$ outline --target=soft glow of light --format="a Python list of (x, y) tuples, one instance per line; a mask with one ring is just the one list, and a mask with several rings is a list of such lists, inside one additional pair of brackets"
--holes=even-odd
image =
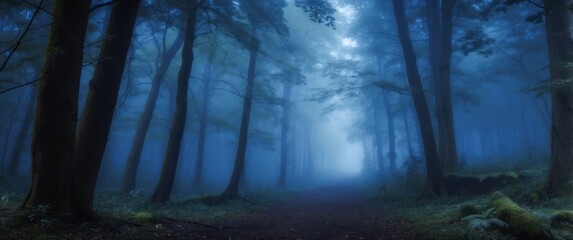
[(338, 175), (342, 177), (359, 174), (361, 172), (363, 165), (362, 159), (363, 159), (362, 143), (352, 143), (347, 141), (347, 136), (348, 132), (346, 131), (355, 119), (353, 119), (356, 114), (349, 110), (335, 111), (329, 115), (329, 121), (323, 127), (323, 131), (328, 134), (325, 139), (324, 143), (329, 152), (328, 157), (331, 167), (330, 174), (334, 175)]
[(341, 39), (342, 45), (342, 46), (347, 47), (354, 48), (358, 46), (357, 41), (353, 39), (348, 37), (345, 37)]

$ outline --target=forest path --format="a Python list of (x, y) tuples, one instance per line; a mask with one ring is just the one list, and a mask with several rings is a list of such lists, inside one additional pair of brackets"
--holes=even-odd
[(424, 239), (423, 235), (416, 233), (412, 224), (386, 215), (384, 209), (361, 193), (356, 186), (349, 184), (337, 184), (300, 192), (289, 199), (261, 212), (235, 219), (221, 224), (228, 229), (201, 229), (194, 232), (194, 236), (206, 239), (227, 239), (231, 240), (248, 239), (375, 239)]

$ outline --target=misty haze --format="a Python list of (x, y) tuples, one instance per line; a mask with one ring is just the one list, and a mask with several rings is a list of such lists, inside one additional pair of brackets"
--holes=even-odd
[(573, 239), (573, 9), (573, 0), (183, 0), (0, 0), (0, 239), (466, 239)]

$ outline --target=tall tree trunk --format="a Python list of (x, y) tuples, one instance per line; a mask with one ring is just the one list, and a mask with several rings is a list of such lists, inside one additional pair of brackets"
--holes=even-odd
[(151, 88), (143, 111), (138, 122), (135, 135), (134, 135), (124, 171), (122, 180), (119, 191), (123, 195), (127, 194), (134, 190), (136, 181), (137, 172), (145, 139), (146, 134), (149, 128), (162, 82), (173, 59), (181, 47), (185, 36), (183, 30), (180, 30), (175, 40), (166, 52), (164, 51), (160, 65), (155, 75), (152, 80)]
[(382, 91), (383, 102), (384, 102), (387, 119), (388, 137), (389, 140), (388, 145), (389, 153), (388, 151), (389, 164), (389, 168), (392, 172), (396, 170), (396, 161), (395, 138), (394, 115), (391, 102), (390, 103), (389, 93), (385, 90)]
[(373, 96), (372, 95), (371, 101), (374, 120), (374, 137), (376, 149), (376, 156), (378, 164), (378, 168), (379, 174), (383, 174), (384, 170), (385, 170), (384, 161), (384, 149), (382, 133), (382, 128), (381, 124), (382, 118), (380, 115), (379, 102), (378, 104), (379, 99)]
[[(382, 100), (384, 105), (385, 110), (387, 119), (388, 139), (389, 139), (388, 144), (388, 148), (389, 168), (392, 172), (396, 170), (396, 159), (395, 140), (394, 117), (394, 115), (391, 104), (388, 91), (381, 89)], [(376, 56), (378, 68), (378, 75), (379, 79), (383, 79), (383, 62), (382, 55), (378, 55)]]
[(211, 71), (213, 59), (213, 55), (210, 55), (207, 60), (203, 76), (203, 93), (201, 107), (199, 129), (197, 149), (196, 162), (194, 172), (193, 186), (197, 187), (201, 187), (203, 178), (202, 174), (203, 172), (203, 167), (205, 147), (206, 137), (207, 121), (209, 114), (209, 105), (211, 90), (211, 75)]
[(413, 151), (413, 147), (410, 133), (408, 120), (407, 113), (409, 111), (405, 110), (404, 109), (403, 114), (404, 124), (406, 137), (407, 145), (408, 149), (409, 157), (413, 156), (414, 152)]
[(290, 98), (292, 86), (292, 83), (287, 81), (283, 84), (282, 103), (282, 110), (281, 133), (281, 141), (280, 164), (280, 168), (279, 181), (278, 186), (283, 189), (286, 185), (287, 165), (288, 140), (288, 136), (290, 117), (290, 112), (291, 108), (290, 103)]
[(239, 139), (237, 149), (235, 162), (232, 174), (227, 187), (221, 194), (219, 197), (220, 200), (234, 199), (240, 197), (238, 191), (240, 179), (244, 170), (246, 150), (248, 139), (248, 134), (254, 88), (256, 61), (257, 61), (258, 43), (255, 37), (257, 32), (255, 23), (254, 21), (250, 21), (252, 25), (251, 28), (251, 34), (254, 42), (252, 47), (249, 51), (250, 53), (246, 88), (244, 98), (242, 115), (239, 133)]
[(54, 5), (54, 18), (43, 69), (38, 94), (32, 146), (32, 178), (29, 191), (22, 205), (23, 209), (32, 208), (39, 205), (50, 205), (50, 212), (65, 213), (71, 213), (72, 208), (71, 189), (71, 170), (75, 141), (78, 106), (77, 106), (84, 48), (89, 9), (91, 4), (91, 0), (57, 0)]
[(304, 141), (305, 147), (305, 154), (304, 158), (306, 159), (306, 166), (305, 168), (307, 177), (311, 177), (314, 172), (314, 166), (313, 149), (313, 145), (311, 140), (312, 132), (312, 125), (313, 124), (309, 123), (306, 126)]
[(75, 202), (75, 210), (80, 218), (89, 220), (95, 217), (93, 210), (93, 200), (99, 171), (106, 145), (119, 91), (126, 59), (134, 28), (140, 0), (130, 0), (128, 1), (120, 1), (113, 6), (110, 17), (105, 39), (99, 54), (98, 61), (94, 71), (94, 75), (90, 83), (90, 89), (79, 124), (73, 163), (74, 181), (72, 191)]
[(14, 123), (16, 122), (16, 113), (22, 101), (22, 97), (24, 93), (24, 91), (20, 91), (20, 94), (18, 95), (18, 99), (16, 103), (12, 108), (8, 128), (5, 139), (4, 140), (2, 156), (0, 160), (0, 175), (1, 177), (4, 171), (5, 160), (8, 150), (11, 137), (12, 131), (14, 127)]
[(442, 0), (441, 8), (438, 0), (429, 0), (427, 3), (427, 25), (429, 38), (430, 62), (435, 94), (437, 122), (438, 128), (438, 154), (441, 160), (441, 165), (448, 171), (455, 171), (457, 168), (457, 149), (455, 139), (451, 93), (450, 67), (452, 47), (451, 45), (452, 37), (452, 24), (453, 10), (456, 0)]
[(408, 80), (417, 115), (424, 147), (424, 152), (427, 172), (426, 185), (427, 192), (432, 195), (447, 195), (445, 179), (441, 169), (432, 128), (430, 115), (416, 61), (416, 58), (410, 37), (404, 8), (402, 0), (393, 0), (393, 5), (397, 26), (399, 36), (403, 51), (407, 72)]
[(37, 87), (32, 85), (32, 89), (30, 93), (26, 111), (24, 118), (22, 121), (22, 125), (15, 142), (14, 148), (11, 156), (10, 161), (6, 170), (9, 176), (14, 177), (18, 176), (18, 167), (23, 147), (24, 147), (26, 138), (31, 127), (32, 121), (34, 118), (34, 110), (36, 105), (37, 91)]
[(188, 3), (185, 40), (183, 45), (181, 66), (178, 77), (177, 87), (176, 106), (165, 155), (160, 177), (159, 181), (151, 197), (151, 202), (164, 203), (168, 201), (172, 190), (180, 151), (181, 143), (184, 131), (187, 113), (187, 100), (189, 79), (194, 58), (193, 54), (193, 46), (195, 39), (195, 35), (197, 8), (197, 1), (192, 0)]
[(550, 65), (550, 78), (554, 87), (551, 92), (552, 99), (551, 148), (551, 157), (549, 173), (548, 192), (552, 194), (562, 194), (569, 195), (573, 194), (573, 188), (571, 185), (573, 179), (573, 85), (571, 82), (571, 76), (573, 76), (573, 69), (569, 66), (573, 61), (573, 28), (572, 23), (573, 17), (569, 7), (573, 2), (570, 0), (544, 0), (546, 12), (546, 26), (548, 49)]

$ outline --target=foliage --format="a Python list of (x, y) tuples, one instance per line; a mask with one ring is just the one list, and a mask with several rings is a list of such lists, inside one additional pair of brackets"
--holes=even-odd
[(479, 214), (473, 214), (460, 219), (468, 222), (468, 228), (470, 229), (477, 230), (483, 232), (491, 227), (505, 228), (509, 227), (507, 223), (493, 216), (493, 212), (497, 209), (495, 208), (490, 208)]
[(295, 0), (295, 6), (302, 8), (303, 12), (309, 16), (310, 20), (316, 23), (323, 24), (327, 27), (334, 29), (336, 29), (335, 22), (335, 18), (332, 16), (336, 11), (331, 5), (328, 1), (322, 0)]
[(493, 45), (496, 41), (492, 38), (491, 38), (484, 32), (482, 27), (474, 27), (474, 28), (467, 30), (463, 36), (459, 40), (460, 47), (464, 55), (466, 56), (474, 52), (481, 56), (488, 57), (493, 54)]

